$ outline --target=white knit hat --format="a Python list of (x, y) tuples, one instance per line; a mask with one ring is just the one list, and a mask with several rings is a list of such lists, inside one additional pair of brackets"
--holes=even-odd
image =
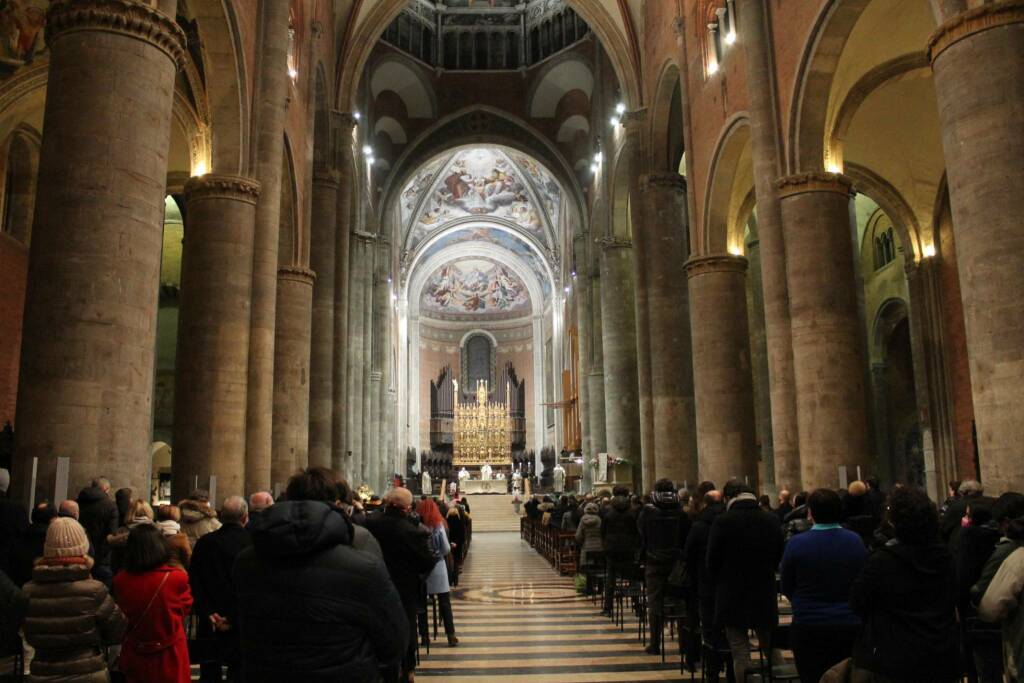
[(52, 520), (48, 526), (44, 548), (44, 557), (50, 558), (55, 557), (83, 557), (87, 555), (89, 548), (89, 542), (85, 530), (78, 521), (67, 517), (57, 517)]

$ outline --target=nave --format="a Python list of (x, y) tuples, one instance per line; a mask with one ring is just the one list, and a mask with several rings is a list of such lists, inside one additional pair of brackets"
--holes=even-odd
[(421, 661), (416, 673), (418, 678), (457, 683), (532, 681), (563, 683), (679, 680), (678, 657), (668, 657), (663, 665), (660, 656), (646, 655), (637, 637), (637, 623), (628, 612), (624, 630), (619, 630), (590, 599), (576, 594), (572, 578), (560, 576), (514, 532), (476, 534), (457, 589), (453, 591), (453, 610), (460, 643), (455, 649), (444, 646), (443, 637), (432, 646), (429, 655), (421, 647)]

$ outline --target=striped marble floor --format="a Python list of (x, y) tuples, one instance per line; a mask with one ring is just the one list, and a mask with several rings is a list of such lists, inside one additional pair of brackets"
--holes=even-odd
[(628, 620), (624, 632), (615, 627), (588, 598), (577, 597), (571, 577), (561, 577), (515, 533), (475, 533), (459, 587), (452, 592), (456, 630), (461, 643), (456, 648), (448, 648), (441, 632), (428, 654), (422, 649), (417, 678), (442, 680), (448, 683), (470, 683), (526, 681), (556, 683), (665, 681), (680, 679), (678, 655), (662, 664), (660, 656), (647, 656), (637, 637), (637, 622)]

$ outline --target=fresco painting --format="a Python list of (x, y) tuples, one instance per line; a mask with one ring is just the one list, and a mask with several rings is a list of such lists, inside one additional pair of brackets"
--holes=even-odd
[(451, 261), (438, 268), (428, 279), (424, 286), (421, 302), (421, 310), (427, 314), (437, 314), (451, 318), (506, 317), (510, 318), (528, 314), (531, 310), (529, 294), (523, 281), (510, 268), (489, 259), (472, 257)]

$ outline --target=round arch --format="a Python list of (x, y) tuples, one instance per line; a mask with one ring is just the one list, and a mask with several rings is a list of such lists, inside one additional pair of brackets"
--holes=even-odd
[(748, 193), (744, 191), (739, 201), (735, 201), (738, 183), (741, 178), (741, 167), (750, 151), (750, 129), (749, 120), (745, 112), (738, 112), (727, 122), (715, 147), (708, 175), (709, 180), (704, 200), (703, 223), (697, 253), (709, 254), (730, 252), (737, 253), (742, 249), (743, 227), (740, 217), (740, 207)]
[(30, 244), (33, 213), (36, 196), (36, 181), (41, 143), (41, 136), (33, 128), (23, 125), (17, 128), (8, 138), (4, 146), (5, 160), (1, 230), (26, 246)]
[[(650, 132), (652, 165), (653, 169), (662, 172), (678, 173), (683, 149), (682, 132), (683, 128), (682, 111), (683, 86), (679, 67), (675, 59), (668, 59), (661, 67), (651, 106), (652, 115)], [(678, 110), (679, 120), (674, 120)], [(680, 157), (675, 155), (678, 148)]]

